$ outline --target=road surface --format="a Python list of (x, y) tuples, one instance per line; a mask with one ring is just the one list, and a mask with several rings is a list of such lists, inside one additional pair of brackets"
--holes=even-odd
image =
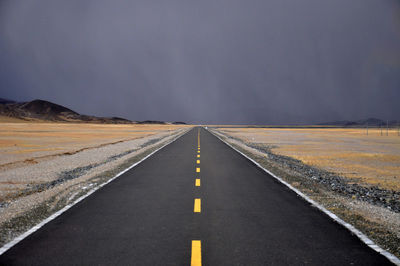
[(0, 257), (0, 265), (153, 265), (187, 265), (191, 264), (217, 265), (390, 265), (388, 260), (368, 247), (344, 228), (336, 223), (232, 149), (204, 129), (194, 129), (79, 203), (13, 247)]

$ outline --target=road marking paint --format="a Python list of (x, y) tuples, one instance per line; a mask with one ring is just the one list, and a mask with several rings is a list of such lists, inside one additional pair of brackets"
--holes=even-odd
[(200, 148), (200, 129), (198, 129), (198, 145)]
[(196, 172), (199, 173), (200, 172), (200, 168), (196, 168)]
[(194, 202), (194, 212), (199, 213), (201, 212), (201, 200), (200, 198), (196, 198)]
[(200, 164), (200, 160), (197, 160), (197, 164)]
[(200, 179), (196, 179), (195, 181), (195, 185), (196, 187), (200, 187)]
[(197, 155), (197, 158), (200, 158), (200, 155)]
[(201, 241), (199, 240), (192, 240), (192, 245), (191, 262), (191, 266), (200, 266), (202, 265), (201, 258)]

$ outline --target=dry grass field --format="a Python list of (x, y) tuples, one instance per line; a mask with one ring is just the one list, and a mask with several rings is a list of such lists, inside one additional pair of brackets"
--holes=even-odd
[(387, 189), (400, 190), (400, 137), (395, 129), (389, 130), (388, 137), (385, 130), (382, 137), (379, 129), (370, 129), (367, 137), (365, 129), (347, 128), (349, 129), (337, 128), (320, 129), (315, 128), (219, 128), (219, 131), (247, 142), (255, 143), (269, 146), (274, 153), (289, 156), (300, 160), (306, 164), (326, 170), (337, 173), (345, 177), (353, 179), (358, 183), (376, 185), (379, 187)]
[(74, 153), (89, 148), (98, 147), (102, 145), (140, 138), (158, 133), (175, 130), (184, 127), (176, 125), (134, 125), (112, 124), (90, 124), (44, 123), (3, 123), (0, 123), (0, 169), (18, 162), (35, 163), (35, 158), (42, 158), (57, 155)]

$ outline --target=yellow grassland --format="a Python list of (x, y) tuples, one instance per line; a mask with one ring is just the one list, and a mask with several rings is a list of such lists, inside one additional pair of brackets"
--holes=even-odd
[(400, 139), (397, 129), (389, 130), (387, 137), (384, 129), (382, 137), (380, 129), (369, 129), (368, 135), (366, 135), (366, 130), (353, 128), (349, 129), (337, 128), (327, 128), (322, 129), (314, 128), (226, 128), (220, 128), (221, 131), (228, 134), (248, 142), (258, 143), (271, 146), (274, 153), (289, 156), (300, 160), (306, 164), (337, 173), (347, 178), (356, 179), (356, 182), (373, 185), (388, 189), (400, 190)]
[(116, 124), (89, 124), (79, 123), (75, 124), (65, 123), (36, 123), (32, 122), (26, 123), (10, 123), (4, 122), (0, 124), (0, 166), (18, 161), (28, 160), (38, 157), (74, 152), (83, 149), (128, 140), (144, 137), (165, 131), (174, 130), (185, 126), (180, 125), (158, 125)]

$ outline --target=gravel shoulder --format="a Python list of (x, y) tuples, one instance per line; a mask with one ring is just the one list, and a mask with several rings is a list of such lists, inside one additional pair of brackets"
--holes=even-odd
[(0, 196), (2, 200), (0, 204), (0, 245), (7, 243), (33, 226), (74, 201), (94, 188), (106, 182), (120, 172), (143, 158), (152, 152), (186, 133), (191, 128), (182, 128), (174, 130), (166, 131), (144, 137), (88, 149), (75, 153), (58, 156), (29, 165), (0, 170)]
[(368, 236), (380, 246), (396, 256), (400, 257), (400, 191), (387, 190), (372, 186), (365, 187), (358, 184), (353, 183), (337, 174), (310, 166), (290, 157), (273, 153), (268, 145), (259, 143), (247, 142), (224, 133), (213, 127), (211, 131), (245, 154), (250, 157), (275, 174), (338, 216), (345, 221), (351, 224)]

